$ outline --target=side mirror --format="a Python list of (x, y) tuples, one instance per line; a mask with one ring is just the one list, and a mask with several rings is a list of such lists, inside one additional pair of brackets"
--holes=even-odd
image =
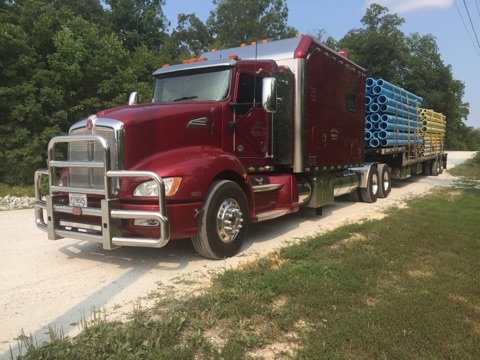
[(128, 105), (133, 105), (137, 104), (138, 100), (138, 93), (136, 92), (132, 92), (129, 97)]
[(272, 77), (268, 77), (263, 79), (262, 101), (262, 105), (265, 110), (270, 113), (275, 113), (277, 109), (277, 83), (276, 78)]

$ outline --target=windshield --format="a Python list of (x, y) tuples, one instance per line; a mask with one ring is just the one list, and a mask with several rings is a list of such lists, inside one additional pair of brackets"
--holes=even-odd
[(166, 77), (157, 77), (155, 83), (154, 97), (153, 102), (167, 102), (188, 100), (197, 101), (218, 101), (226, 99), (228, 95), (231, 73), (230, 69), (215, 70), (208, 71), (181, 73), (178, 72)]

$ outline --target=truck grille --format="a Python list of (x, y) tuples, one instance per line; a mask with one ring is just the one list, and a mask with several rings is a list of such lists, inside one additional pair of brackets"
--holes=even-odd
[[(104, 171), (100, 168), (69, 168), (69, 186), (76, 187), (104, 189)], [(120, 154), (123, 152), (121, 148), (123, 141), (123, 132), (118, 131), (112, 127), (96, 125), (93, 133), (104, 137), (108, 142), (110, 149), (110, 170), (120, 170), (123, 168)], [(77, 142), (69, 143), (68, 152), (68, 161), (103, 161), (104, 157), (103, 149), (98, 142), (92, 141), (86, 141), (84, 142)], [(71, 128), (70, 135), (84, 135), (89, 133), (85, 125), (81, 127), (72, 129)], [(118, 191), (120, 184), (120, 180), (113, 180), (113, 189), (111, 189), (114, 193)]]

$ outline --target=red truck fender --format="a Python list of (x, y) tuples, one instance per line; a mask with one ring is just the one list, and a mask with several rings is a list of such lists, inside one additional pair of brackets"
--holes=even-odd
[[(168, 200), (175, 201), (201, 201), (204, 197), (214, 180), (224, 179), (231, 180), (239, 184), (245, 192), (250, 205), (252, 201), (252, 191), (251, 186), (246, 180), (246, 173), (241, 163), (237, 157), (232, 154), (215, 147), (197, 146), (181, 148), (160, 153), (150, 157), (135, 166), (132, 170), (139, 170), (152, 171), (164, 178), (173, 177), (181, 177), (182, 181), (177, 193)], [(133, 197), (133, 190), (142, 182), (141, 179), (125, 179), (121, 190), (124, 194), (126, 198)]]

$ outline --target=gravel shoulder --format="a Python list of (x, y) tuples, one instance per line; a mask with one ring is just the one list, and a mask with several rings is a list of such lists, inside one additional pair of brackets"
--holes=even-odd
[[(248, 240), (237, 257), (218, 261), (207, 260), (197, 255), (189, 240), (173, 241), (162, 249), (122, 248), (112, 251), (103, 250), (98, 244), (68, 239), (49, 241), (45, 233), (36, 228), (32, 209), (0, 211), (0, 228), (2, 232), (0, 243), (0, 359), (10, 359), (10, 346), (16, 354), (17, 338), (24, 330), (25, 335), (33, 335), (39, 343), (48, 339), (48, 327), (64, 330), (63, 334), (72, 336), (79, 332), (79, 323), (85, 319), (89, 319), (93, 311), (105, 310), (108, 318), (119, 316), (132, 310), (139, 303), (145, 305), (149, 302), (145, 298), (150, 292), (158, 289), (159, 285), (180, 287), (192, 282), (199, 286), (206, 286), (211, 273), (236, 266), (303, 238), (333, 229), (341, 225), (366, 219), (383, 217), (385, 209), (395, 206), (400, 206), (409, 198), (423, 195), (435, 186), (451, 186), (455, 179), (447, 171), (437, 177), (414, 177), (405, 181), (395, 183), (389, 197), (372, 204), (358, 203), (342, 200), (325, 207), (323, 216), (317, 216), (305, 211), (251, 226)], [(449, 168), (473, 156), (474, 152), (449, 152), (448, 159)]]

